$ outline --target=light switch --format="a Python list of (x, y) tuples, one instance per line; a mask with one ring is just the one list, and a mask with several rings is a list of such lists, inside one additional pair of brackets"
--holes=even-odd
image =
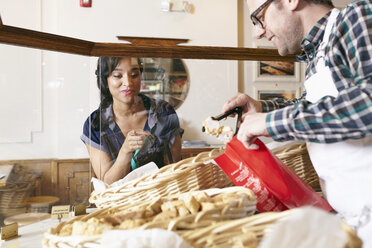
[(168, 11), (166, 12), (170, 11), (170, 9), (171, 5), (169, 0), (162, 0), (161, 3), (161, 10), (164, 11)]
[(192, 8), (192, 6), (188, 1), (182, 0), (161, 0), (161, 9), (162, 11), (173, 12), (186, 12), (190, 13)]

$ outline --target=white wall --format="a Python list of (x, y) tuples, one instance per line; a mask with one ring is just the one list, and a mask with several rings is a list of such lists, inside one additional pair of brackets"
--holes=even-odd
[[(83, 144), (79, 139), (84, 121), (91, 111), (99, 105), (94, 73), (96, 62), (96, 58), (22, 48), (15, 48), (5, 45), (0, 45), (1, 58), (0, 83), (2, 121), (0, 128), (0, 159), (63, 158), (79, 158), (88, 156)], [(190, 39), (189, 45), (237, 46), (237, 1), (229, 0), (217, 0), (189, 1), (194, 7), (194, 13), (160, 12), (160, 0), (127, 0), (93, 1), (93, 8), (80, 8), (79, 1), (35, 0), (0, 0), (0, 13), (4, 24), (27, 28), (99, 42), (118, 42), (116, 36), (134, 36), (180, 38)], [(201, 123), (207, 116), (219, 114), (223, 103), (237, 91), (237, 62), (220, 60), (185, 60), (190, 76), (191, 87), (187, 99), (177, 111), (184, 124), (185, 132), (184, 139), (203, 140), (216, 144), (216, 138), (205, 136), (201, 131)]]

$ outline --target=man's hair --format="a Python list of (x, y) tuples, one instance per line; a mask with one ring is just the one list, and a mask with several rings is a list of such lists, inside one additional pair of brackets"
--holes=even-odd
[(304, 0), (308, 3), (320, 4), (328, 6), (333, 8), (334, 6), (331, 0)]

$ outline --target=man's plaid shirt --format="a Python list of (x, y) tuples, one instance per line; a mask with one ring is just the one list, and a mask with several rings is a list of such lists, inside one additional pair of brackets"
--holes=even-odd
[[(336, 23), (331, 32), (331, 36), (325, 52), (325, 60), (332, 73), (333, 80), (339, 92), (338, 97), (325, 96), (317, 102), (311, 103), (305, 100), (306, 91), (299, 100), (286, 100), (262, 101), (263, 111), (268, 113), (266, 124), (270, 135), (277, 141), (292, 140), (297, 139), (314, 142), (329, 143), (350, 139), (359, 139), (372, 133), (372, 23), (372, 0), (359, 0), (348, 5), (339, 15)], [(306, 79), (316, 73), (315, 60), (317, 49), (324, 36), (325, 29), (330, 13), (319, 20), (302, 42), (303, 54), (297, 58), (302, 62), (308, 62), (306, 73)]]

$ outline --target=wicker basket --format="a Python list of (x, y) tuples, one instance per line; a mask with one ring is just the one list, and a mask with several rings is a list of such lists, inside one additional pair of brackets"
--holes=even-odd
[[(49, 229), (44, 235), (43, 242), (43, 247), (81, 247), (88, 246), (93, 244), (99, 246), (101, 235), (104, 230), (117, 229), (130, 229), (134, 228), (143, 229), (159, 228), (166, 229), (173, 231), (183, 230), (192, 230), (212, 225), (220, 221), (240, 218), (253, 215), (256, 210), (256, 198), (253, 192), (249, 189), (242, 187), (230, 187), (221, 189), (210, 189), (203, 191), (195, 191), (174, 196), (163, 197), (156, 200), (150, 200), (135, 204), (127, 205), (121, 205), (114, 207), (103, 208), (85, 216), (80, 216), (68, 222), (63, 222), (54, 228)], [(196, 205), (191, 204), (187, 204), (192, 197), (193, 203), (197, 202), (198, 208), (192, 208)], [(190, 210), (182, 214), (181, 208)], [(140, 224), (138, 224), (137, 220), (141, 220)], [(174, 211), (175, 210), (176, 215), (172, 215)]]
[(176, 163), (165, 166), (155, 173), (147, 175), (135, 180), (128, 182), (116, 187), (109, 188), (102, 192), (93, 191), (89, 200), (90, 202), (96, 204), (98, 208), (127, 204), (169, 195), (173, 195), (191, 191), (213, 188), (222, 188), (235, 185), (231, 181), (218, 166), (208, 161), (223, 153), (224, 149), (215, 149), (208, 152), (203, 152), (194, 157), (188, 158), (180, 161)]
[(26, 206), (25, 199), (32, 194), (35, 186), (35, 179), (32, 171), (27, 169), (20, 165), (15, 164), (4, 187), (0, 187), (0, 212), (6, 214), (13, 211), (22, 209)]
[[(228, 247), (257, 248), (259, 244), (266, 233), (270, 231), (272, 226), (279, 220), (294, 213), (298, 208), (281, 212), (268, 212), (242, 218), (232, 220), (228, 218), (216, 218), (216, 216), (223, 216), (221, 211), (213, 215), (207, 215), (201, 212), (197, 215), (175, 219), (170, 222), (167, 222), (165, 226), (160, 223), (154, 223), (151, 225), (144, 225), (139, 229), (156, 228), (165, 228), (175, 232), (195, 248), (208, 247), (221, 248)], [(43, 243), (43, 248), (51, 247), (55, 248), (70, 247), (78, 247), (82, 248), (87, 247), (101, 247), (101, 235), (83, 236), (59, 236), (58, 234), (65, 225), (72, 224), (76, 221), (86, 221), (90, 218), (103, 216), (109, 212), (105, 209), (101, 209), (96, 212), (85, 216), (78, 217), (66, 223), (62, 222), (55, 228), (50, 229), (47, 233), (44, 234)], [(362, 243), (352, 228), (343, 222), (341, 222), (342, 228), (347, 236), (347, 242), (344, 248), (361, 248)], [(111, 209), (119, 212), (119, 208)]]
[[(182, 160), (177, 163), (169, 165), (164, 167), (154, 174), (147, 175), (137, 180), (131, 181), (120, 186), (108, 189), (102, 192), (92, 192), (89, 201), (99, 207), (105, 207), (112, 206), (116, 204), (134, 202), (157, 197), (210, 188), (221, 188), (234, 185), (231, 181), (223, 172), (219, 167), (211, 163), (203, 163), (214, 158), (223, 153), (224, 149), (215, 149), (209, 152), (203, 152), (194, 157)], [(296, 143), (287, 147), (271, 151), (296, 173), (302, 179), (316, 191), (321, 191), (321, 189), (318, 176), (312, 164), (307, 150), (306, 143)]]
[[(225, 221), (216, 223), (207, 227), (186, 231), (176, 232), (195, 248), (208, 247), (218, 248), (227, 247), (231, 247), (254, 248), (259, 246), (259, 244), (266, 233), (269, 232), (274, 223), (282, 218), (283, 218), (292, 214), (300, 209), (294, 209), (281, 212), (270, 212), (262, 213), (236, 220)], [(343, 248), (362, 248), (362, 242), (357, 235), (354, 229), (343, 222), (341, 222), (342, 228), (347, 236), (347, 242)]]
[(34, 188), (34, 187), (32, 183), (7, 183), (7, 187), (0, 188), (0, 209), (4, 209), (17, 208), (25, 206), (25, 200), (32, 192)]
[(319, 182), (319, 178), (313, 166), (311, 161), (307, 150), (306, 143), (296, 143), (284, 148), (271, 150), (272, 152), (298, 175), (302, 179), (308, 184), (316, 191), (321, 191), (320, 183)]

